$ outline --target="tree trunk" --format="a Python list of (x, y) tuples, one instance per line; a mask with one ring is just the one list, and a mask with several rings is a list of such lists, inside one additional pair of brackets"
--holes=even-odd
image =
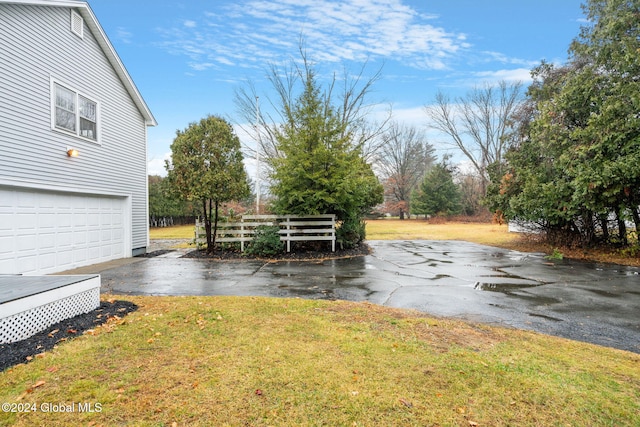
[(592, 211), (588, 211), (583, 213), (583, 227), (584, 243), (590, 245), (594, 243), (596, 234), (595, 231), (594, 217)]
[(213, 252), (213, 249), (215, 245), (215, 241), (217, 233), (218, 226), (219, 212), (219, 203), (217, 199), (214, 203), (215, 208), (214, 215), (213, 233), (212, 246), (211, 252)]
[(618, 207), (615, 212), (616, 214), (618, 225), (619, 232), (619, 236), (621, 243), (625, 246), (629, 245), (628, 244), (626, 225), (624, 220), (622, 217), (621, 213), (621, 209)]
[(631, 206), (631, 211), (634, 222), (636, 229), (636, 235), (640, 235), (640, 215), (637, 207)]
[(609, 240), (609, 235), (608, 222), (608, 218), (607, 214), (601, 214), (603, 215), (599, 215), (599, 220), (601, 224), (601, 227), (603, 235), (603, 240), (606, 242), (610, 241)]
[[(206, 234), (207, 248), (207, 252), (210, 253), (213, 251), (212, 239), (211, 220), (211, 209), (210, 204), (211, 200), (203, 199), (203, 209), (205, 229)], [(207, 201), (209, 201), (209, 206), (207, 206)]]

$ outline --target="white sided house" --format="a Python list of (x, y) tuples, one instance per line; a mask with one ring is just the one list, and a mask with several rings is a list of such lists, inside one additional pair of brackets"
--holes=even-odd
[(0, 274), (46, 274), (144, 253), (148, 244), (147, 179), (147, 127), (157, 125), (154, 118), (87, 3), (73, 0), (0, 0)]

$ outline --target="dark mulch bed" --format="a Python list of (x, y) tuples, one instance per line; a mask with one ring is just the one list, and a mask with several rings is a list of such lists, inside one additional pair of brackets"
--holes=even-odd
[(194, 258), (224, 260), (250, 260), (254, 259), (265, 260), (286, 260), (296, 261), (343, 258), (367, 255), (371, 252), (370, 247), (365, 243), (361, 243), (357, 246), (351, 249), (337, 249), (333, 253), (325, 242), (310, 242), (303, 245), (300, 241), (294, 248), (292, 245), (292, 252), (288, 253), (284, 252), (280, 254), (266, 257), (249, 255), (240, 251), (239, 248), (221, 248), (218, 245), (212, 253), (208, 253), (204, 250), (195, 250), (186, 254), (181, 258)]
[(0, 344), (0, 372), (19, 363), (26, 363), (38, 354), (52, 349), (59, 342), (67, 341), (81, 335), (87, 330), (92, 329), (106, 322), (110, 318), (116, 316), (121, 318), (127, 314), (136, 310), (138, 306), (129, 301), (115, 301), (111, 302), (103, 300), (98, 308), (90, 312), (62, 321), (47, 328), (43, 331), (21, 341), (5, 344)]

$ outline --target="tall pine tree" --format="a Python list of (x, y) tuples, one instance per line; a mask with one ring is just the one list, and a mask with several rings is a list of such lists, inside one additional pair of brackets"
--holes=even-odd
[(448, 159), (444, 158), (439, 164), (434, 165), (424, 178), (418, 189), (413, 194), (411, 205), (411, 212), (418, 215), (443, 216), (448, 216), (460, 213), (461, 209), (459, 189), (453, 180), (453, 172), (451, 168), (447, 163)]
[[(272, 185), (270, 191), (275, 197), (273, 208), (277, 213), (302, 215), (321, 214), (335, 214), (343, 227), (355, 222), (360, 222), (364, 213), (369, 209), (382, 201), (382, 187), (362, 155), (361, 147), (352, 140), (352, 136), (338, 115), (328, 96), (323, 94), (316, 80), (313, 68), (305, 63), (302, 92), (293, 105), (282, 112), (286, 120), (276, 132), (277, 150), (280, 155), (270, 159)], [(355, 243), (363, 239), (364, 235), (354, 236)]]

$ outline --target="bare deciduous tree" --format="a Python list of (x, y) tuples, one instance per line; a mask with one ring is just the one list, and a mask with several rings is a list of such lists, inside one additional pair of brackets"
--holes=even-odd
[[(236, 90), (235, 101), (238, 112), (244, 122), (252, 124), (252, 129), (242, 129), (249, 134), (255, 135), (259, 156), (266, 161), (264, 175), (268, 176), (269, 159), (277, 158), (281, 156), (277, 148), (277, 135), (281, 126), (287, 122), (289, 113), (293, 110), (300, 87), (306, 80), (309, 70), (313, 67), (301, 43), (299, 50), (301, 61), (297, 62), (292, 59), (288, 66), (281, 67), (272, 64), (267, 72), (267, 76), (272, 92), (260, 98), (260, 114), (256, 118), (256, 100), (260, 95), (253, 82), (249, 82), (243, 87)], [(333, 75), (322, 95), (326, 107), (336, 109), (343, 128), (354, 146), (360, 149), (365, 160), (370, 161), (382, 142), (381, 136), (387, 126), (391, 116), (391, 111), (379, 122), (370, 121), (371, 112), (376, 105), (367, 103), (369, 95), (375, 83), (380, 79), (382, 68), (378, 69), (369, 77), (364, 76), (368, 64), (365, 62), (357, 73), (350, 73), (346, 68), (341, 76)], [(253, 149), (245, 147), (248, 156), (255, 156)], [(273, 117), (270, 111), (275, 112)]]
[(459, 189), (462, 214), (472, 216), (481, 213), (484, 209), (482, 205), (481, 180), (475, 171), (469, 173), (465, 173), (458, 170), (456, 175), (454, 178)]
[(505, 80), (495, 85), (486, 85), (481, 88), (475, 88), (464, 97), (458, 97), (452, 102), (448, 96), (441, 92), (437, 93), (434, 104), (425, 107), (426, 114), (430, 120), (428, 124), (431, 128), (441, 132), (449, 138), (449, 143), (462, 151), (472, 164), (481, 179), (481, 191), (484, 196), (489, 180), (486, 167), (495, 162), (502, 161), (509, 144), (510, 117), (520, 107), (523, 84), (519, 82), (508, 84)]
[(426, 137), (413, 127), (392, 122), (384, 135), (384, 143), (378, 151), (376, 158), (376, 166), (382, 179), (385, 190), (385, 197), (389, 210), (399, 212), (400, 219), (404, 219), (404, 215), (409, 212), (409, 205), (412, 192), (422, 180), (426, 171), (433, 163), (435, 159), (433, 154), (434, 150), (432, 146), (426, 142)]

